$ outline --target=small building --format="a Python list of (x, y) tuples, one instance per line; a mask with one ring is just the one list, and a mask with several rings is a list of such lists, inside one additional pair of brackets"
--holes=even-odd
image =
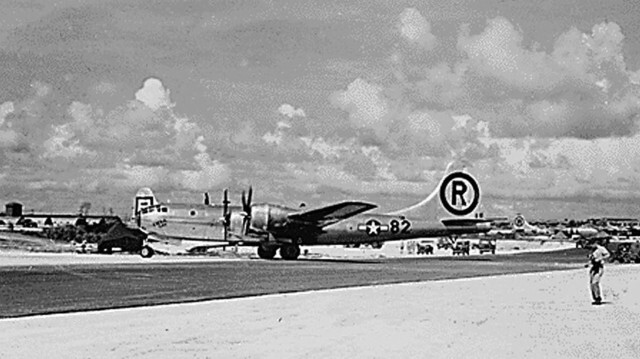
[(5, 209), (6, 207), (6, 216), (13, 217), (21, 217), (22, 215), (23, 206), (21, 203), (15, 202), (11, 202), (6, 204)]

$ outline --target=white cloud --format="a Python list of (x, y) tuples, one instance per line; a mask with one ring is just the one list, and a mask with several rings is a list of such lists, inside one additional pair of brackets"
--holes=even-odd
[(164, 107), (170, 109), (173, 105), (170, 99), (170, 91), (164, 87), (162, 81), (156, 78), (149, 78), (144, 81), (143, 85), (135, 94), (135, 98), (139, 101), (143, 103), (152, 110), (157, 110)]
[(56, 126), (54, 127), (52, 136), (44, 142), (43, 146), (45, 151), (43, 154), (43, 158), (63, 157), (69, 159), (87, 154), (94, 155), (97, 153), (87, 150), (80, 145), (80, 140), (76, 136), (69, 123), (64, 125)]
[(31, 84), (31, 86), (36, 92), (36, 96), (40, 97), (44, 97), (48, 95), (51, 91), (51, 87), (45, 83), (38, 81), (36, 81)]
[[(48, 137), (42, 144), (42, 158), (46, 160), (56, 159), (55, 165), (67, 163), (73, 165), (80, 156), (91, 156), (98, 161), (91, 160), (79, 171), (77, 177), (97, 186), (101, 183), (111, 185), (110, 181), (119, 186), (158, 186), (195, 190), (207, 189), (229, 179), (230, 169), (222, 163), (211, 158), (207, 151), (206, 139), (201, 128), (196, 122), (176, 114), (170, 101), (168, 89), (157, 79), (147, 79), (142, 88), (135, 93), (135, 99), (106, 114), (88, 104), (74, 102), (67, 108), (72, 121), (52, 126)], [(84, 186), (88, 191), (92, 188)]]
[(13, 102), (9, 101), (0, 105), (0, 125), (1, 127), (4, 123), (8, 114), (13, 113), (15, 109), (14, 106)]
[[(499, 17), (489, 21), (485, 29), (474, 35), (465, 26), (459, 35), (458, 46), (464, 56), (452, 62), (420, 63), (411, 49), (395, 51), (392, 62), (395, 82), (382, 84), (357, 78), (343, 90), (330, 96), (331, 103), (347, 113), (360, 143), (372, 143), (368, 131), (377, 134), (373, 142), (383, 155), (395, 161), (388, 167), (380, 157), (364, 156), (368, 161), (358, 169), (354, 164), (363, 162), (362, 158), (353, 157), (343, 172), (362, 180), (379, 182), (383, 178), (416, 179), (423, 175), (416, 171), (407, 171), (393, 164), (426, 159), (440, 163), (453, 157), (468, 163), (473, 171), (488, 179), (488, 192), (501, 195), (562, 197), (568, 195), (603, 193), (635, 193), (629, 184), (640, 180), (640, 145), (637, 131), (640, 112), (640, 72), (628, 72), (622, 53), (624, 37), (618, 24), (607, 22), (595, 25), (587, 35), (573, 28), (558, 36), (549, 52), (544, 51), (536, 44), (526, 47), (524, 34), (506, 19)], [(409, 41), (418, 37), (415, 28), (407, 27), (404, 37)], [(411, 18), (419, 20), (415, 12), (407, 11), (403, 17), (407, 25)], [(374, 174), (364, 170), (375, 165)]]
[(412, 43), (418, 44), (426, 50), (430, 50), (434, 48), (437, 42), (436, 38), (431, 32), (431, 26), (428, 20), (415, 8), (406, 8), (400, 16), (400, 32), (405, 39)]
[(483, 33), (473, 36), (468, 35), (468, 28), (463, 28), (458, 40), (458, 49), (466, 54), (473, 69), (482, 75), (494, 77), (510, 85), (534, 90), (550, 89), (564, 79), (564, 74), (545, 52), (526, 49), (522, 45), (523, 37), (506, 18), (498, 17), (489, 21)]
[(317, 138), (305, 137), (301, 137), (300, 140), (307, 146), (311, 153), (317, 153), (321, 155), (323, 159), (333, 158), (338, 159), (341, 157), (341, 153), (350, 149), (344, 145), (336, 144), (331, 144), (326, 141), (321, 137)]
[(207, 153), (199, 153), (193, 158), (197, 164), (197, 170), (184, 170), (179, 172), (177, 180), (180, 185), (192, 190), (206, 190), (219, 185), (229, 180), (230, 169), (224, 164), (218, 161), (212, 160)]
[(263, 141), (269, 144), (272, 144), (277, 146), (281, 144), (284, 136), (282, 132), (281, 132), (275, 131), (277, 132), (269, 132), (265, 133), (262, 137)]
[[(9, 101), (0, 105), (0, 148), (4, 147), (8, 147), (15, 146), (18, 140), (18, 134), (13, 130), (9, 128), (5, 129), (2, 128), (5, 123), (7, 115), (11, 114), (15, 110), (13, 102)], [(8, 122), (6, 127), (12, 126)]]
[(347, 90), (334, 93), (330, 98), (331, 103), (335, 106), (348, 112), (351, 123), (357, 128), (361, 128), (365, 127), (374, 129), (380, 137), (384, 137), (387, 125), (385, 122), (385, 116), (389, 113), (388, 105), (383, 94), (383, 87), (374, 84), (370, 84), (362, 79), (358, 78), (348, 85)]
[(287, 104), (282, 104), (278, 109), (279, 113), (292, 119), (292, 118), (297, 117), (306, 117), (304, 110), (300, 108), (296, 109), (291, 105)]

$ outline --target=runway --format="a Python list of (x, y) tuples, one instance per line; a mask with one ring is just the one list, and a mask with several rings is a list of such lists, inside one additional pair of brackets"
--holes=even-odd
[(587, 251), (574, 249), (564, 251), (493, 256), (402, 258), (367, 260), (301, 260), (297, 261), (231, 260), (226, 261), (157, 263), (153, 261), (136, 264), (93, 264), (21, 266), (0, 267), (0, 317), (5, 318), (69, 312), (187, 302), (335, 288), (459, 278), (570, 269), (584, 263)]

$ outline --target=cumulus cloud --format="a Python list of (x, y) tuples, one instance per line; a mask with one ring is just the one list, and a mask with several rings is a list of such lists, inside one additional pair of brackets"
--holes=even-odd
[(427, 50), (433, 49), (437, 43), (435, 36), (431, 32), (431, 26), (428, 20), (415, 8), (407, 8), (401, 13), (399, 23), (399, 28), (403, 38), (410, 42), (418, 45)]
[[(504, 195), (560, 196), (611, 192), (611, 188), (631, 190), (626, 184), (637, 180), (640, 164), (634, 160), (638, 138), (638, 115), (640, 111), (640, 72), (628, 71), (623, 55), (624, 36), (619, 26), (611, 22), (596, 24), (587, 34), (572, 28), (558, 35), (547, 51), (539, 44), (525, 45), (525, 34), (504, 17), (489, 19), (486, 28), (473, 35), (468, 26), (462, 26), (457, 38), (458, 58), (430, 63), (434, 58), (423, 57), (422, 63), (410, 49), (395, 51), (390, 62), (395, 82), (380, 82), (358, 78), (330, 96), (330, 103), (345, 111), (360, 143), (367, 143), (374, 134), (376, 147), (382, 150), (384, 158), (390, 159), (389, 178), (419, 180), (423, 173), (403, 170), (404, 161), (442, 164), (453, 158), (466, 162), (485, 175), (490, 184), (489, 193)], [(406, 10), (401, 15), (401, 24), (419, 24), (418, 11)], [(409, 42), (418, 38), (415, 25), (402, 35)]]
[(295, 118), (305, 118), (306, 114), (302, 108), (297, 109), (291, 105), (287, 104), (282, 104), (278, 109), (279, 114), (286, 117), (286, 119), (278, 121), (276, 125), (276, 129), (274, 131), (270, 131), (266, 133), (262, 136), (262, 140), (266, 143), (278, 146), (282, 145), (287, 133), (293, 126), (292, 120)]
[(387, 127), (385, 118), (389, 111), (387, 102), (383, 93), (383, 87), (375, 84), (371, 84), (360, 78), (358, 78), (348, 85), (347, 90), (335, 92), (330, 98), (330, 102), (335, 106), (349, 113), (349, 119), (356, 128), (372, 128), (379, 137), (384, 137)]
[(85, 154), (95, 155), (95, 152), (87, 150), (80, 145), (80, 139), (77, 138), (70, 125), (67, 124), (54, 127), (52, 136), (47, 140), (43, 144), (45, 152), (43, 154), (44, 158), (62, 157), (70, 159)]
[(174, 113), (169, 91), (159, 79), (151, 78), (145, 81), (143, 85), (135, 94), (135, 99), (105, 114), (101, 110), (80, 102), (72, 102), (67, 110), (70, 121), (51, 127), (48, 138), (43, 142), (42, 158), (48, 160), (54, 159), (55, 165), (77, 164), (81, 158), (84, 165), (78, 176), (85, 179), (90, 183), (102, 183), (111, 179), (121, 186), (156, 185), (193, 190), (205, 190), (228, 180), (230, 169), (224, 164), (210, 157), (203, 132), (197, 123)]
[(635, 74), (627, 71), (622, 52), (623, 35), (618, 24), (607, 22), (595, 25), (590, 34), (580, 33), (575, 27), (558, 36), (550, 53), (525, 48), (522, 44), (523, 35), (506, 19), (498, 17), (489, 21), (487, 27), (482, 33), (472, 36), (463, 31), (458, 42), (458, 47), (468, 56), (467, 63), (470, 69), (480, 76), (493, 78), (501, 82), (503, 87), (492, 85), (489, 81), (475, 82), (482, 91), (500, 93), (506, 99), (493, 105), (493, 109), (485, 108), (471, 114), (489, 121), (496, 134), (503, 137), (517, 136), (574, 137), (586, 139), (613, 136), (626, 136), (635, 134), (640, 97), (634, 85)]
[(173, 106), (170, 100), (170, 91), (164, 87), (163, 83), (158, 78), (147, 78), (144, 82), (142, 87), (135, 94), (135, 98), (153, 110), (157, 110), (163, 107), (169, 108)]
[(306, 117), (304, 110), (300, 108), (296, 109), (291, 105), (289, 104), (283, 104), (278, 108), (278, 112), (283, 115), (289, 118), (300, 117)]
[(11, 124), (9, 123), (4, 127), (7, 115), (13, 113), (15, 109), (13, 102), (9, 101), (0, 105), (0, 147), (8, 147), (15, 146), (18, 140), (18, 136), (16, 132), (10, 128)]
[(543, 90), (551, 88), (563, 78), (561, 71), (544, 52), (524, 48), (522, 44), (523, 37), (506, 18), (498, 17), (489, 21), (488, 25), (482, 33), (474, 36), (469, 35), (469, 28), (464, 26), (458, 40), (458, 49), (467, 55), (471, 68), (482, 75), (494, 77), (511, 85), (528, 89)]

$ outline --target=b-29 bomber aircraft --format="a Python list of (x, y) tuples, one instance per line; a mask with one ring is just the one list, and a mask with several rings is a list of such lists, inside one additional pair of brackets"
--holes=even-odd
[[(149, 188), (139, 190), (134, 201), (134, 215), (140, 228), (148, 234), (141, 252), (142, 257), (153, 256), (153, 242), (197, 241), (197, 246), (209, 247), (235, 245), (257, 247), (258, 257), (265, 259), (273, 259), (278, 251), (282, 259), (289, 260), (297, 259), (301, 251), (299, 246), (360, 244), (430, 237), (437, 237), (486, 232), (491, 229), (491, 221), (468, 216), (476, 210), (480, 202), (480, 186), (474, 177), (462, 170), (449, 173), (450, 163), (443, 177), (434, 191), (422, 201), (408, 208), (388, 213), (371, 213), (378, 205), (360, 201), (345, 201), (315, 209), (303, 210), (270, 203), (253, 204), (251, 187), (247, 196), (242, 192), (242, 206), (230, 206), (227, 189), (223, 193), (223, 204), (211, 204), (206, 193), (204, 203), (159, 203)], [(441, 218), (442, 209), (455, 217)]]

